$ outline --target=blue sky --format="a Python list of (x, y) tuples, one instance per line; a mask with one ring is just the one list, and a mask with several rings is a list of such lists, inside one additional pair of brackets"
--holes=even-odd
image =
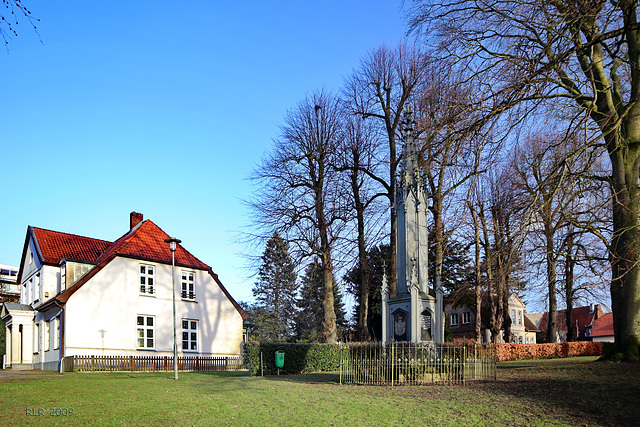
[(130, 211), (141, 212), (171, 235), (182, 239), (186, 249), (211, 266), (237, 300), (250, 300), (253, 281), (240, 253), (244, 248), (235, 242), (237, 234), (247, 223), (247, 211), (240, 200), (252, 197), (247, 177), (277, 135), (286, 111), (314, 89), (337, 90), (367, 52), (383, 44), (396, 45), (406, 33), (399, 1), (199, 1), (63, 1), (27, 0), (26, 5), (39, 20), (38, 29), (42, 42), (23, 19), (18, 26), (20, 36), (10, 39), (8, 51), (0, 49), (0, 77), (3, 88), (0, 106), (3, 205), (0, 214), (0, 263), (18, 265), (28, 225), (114, 241), (128, 230)]

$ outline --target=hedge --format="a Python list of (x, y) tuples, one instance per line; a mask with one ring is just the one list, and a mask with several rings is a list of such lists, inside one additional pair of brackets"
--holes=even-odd
[[(275, 359), (276, 350), (285, 352), (284, 367), (280, 369), (280, 374), (296, 374), (308, 372), (329, 371), (339, 371), (340, 357), (340, 344), (307, 343), (263, 342), (250, 342), (245, 345), (245, 365), (253, 375), (260, 375), (260, 356), (262, 352), (264, 375), (276, 374)], [(599, 342), (580, 341), (576, 342), (541, 344), (522, 344), (500, 343), (496, 344), (496, 356), (498, 361), (511, 361), (531, 359), (544, 359), (583, 356), (601, 356), (603, 352), (603, 343)]]
[(523, 344), (501, 343), (496, 344), (497, 361), (510, 361), (532, 359), (544, 359), (583, 356), (601, 356), (603, 349), (603, 343), (599, 342), (583, 341), (577, 342), (554, 343), (534, 344)]
[(260, 353), (262, 353), (264, 371), (264, 375), (277, 373), (277, 369), (275, 366), (275, 351), (284, 351), (284, 367), (280, 369), (280, 374), (296, 374), (306, 372), (331, 371), (335, 371), (339, 370), (340, 353), (340, 345), (336, 344), (306, 343), (256, 342), (250, 342), (245, 345), (245, 365), (253, 375), (260, 375)]

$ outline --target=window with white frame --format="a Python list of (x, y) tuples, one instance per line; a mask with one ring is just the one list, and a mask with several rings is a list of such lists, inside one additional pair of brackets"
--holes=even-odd
[(458, 324), (458, 313), (455, 313), (451, 314), (451, 326), (457, 326)]
[(525, 336), (525, 344), (528, 344), (529, 342), (529, 337), (527, 336)]
[(137, 315), (137, 349), (155, 349), (155, 316), (141, 315)]
[(42, 287), (41, 288), (40, 274), (38, 273), (35, 278), (35, 294), (34, 299), (37, 301), (41, 299)]
[(513, 308), (511, 311), (511, 316), (510, 316), (512, 324), (516, 325), (516, 312)]
[(195, 300), (195, 274), (193, 271), (189, 271), (183, 270), (181, 276), (181, 299)]
[(518, 325), (522, 325), (522, 311), (518, 311)]
[(523, 343), (523, 339), (522, 336), (518, 336), (518, 343), (521, 344)]
[(154, 278), (155, 268), (153, 265), (144, 264), (140, 264), (140, 294), (153, 295), (155, 294), (155, 282)]
[(56, 316), (54, 320), (54, 349), (58, 349), (60, 344), (60, 316)]
[(182, 319), (182, 349), (185, 351), (198, 351), (197, 344), (198, 324), (198, 320)]
[(36, 323), (36, 332), (34, 335), (34, 341), (35, 339), (34, 346), (34, 353), (40, 353), (41, 349), (41, 332), (40, 323)]
[(51, 327), (51, 320), (45, 323), (45, 346), (44, 344), (45, 351), (49, 351), (51, 343), (50, 339)]
[(60, 267), (60, 292), (66, 290), (66, 264), (65, 264)]
[(464, 312), (463, 313), (463, 324), (467, 324), (471, 323), (471, 313), (467, 311), (466, 311)]

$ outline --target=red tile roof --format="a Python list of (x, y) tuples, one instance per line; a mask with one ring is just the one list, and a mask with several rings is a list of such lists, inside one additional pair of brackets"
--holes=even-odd
[(597, 336), (614, 336), (613, 317), (613, 313), (605, 313), (597, 319), (594, 322), (591, 334), (592, 337)]
[[(172, 255), (169, 246), (164, 240), (171, 237), (150, 220), (145, 220), (117, 240), (107, 249), (100, 255), (97, 261), (100, 262), (108, 258), (113, 254), (121, 256), (164, 263), (171, 264), (172, 260)], [(209, 266), (198, 259), (186, 250), (179, 244), (175, 253), (175, 265), (200, 269), (210, 270)]]
[(48, 264), (59, 265), (61, 258), (95, 262), (98, 258), (111, 244), (111, 242), (65, 233), (58, 232), (34, 227), (30, 227), (29, 231), (34, 234), (33, 235), (37, 244), (42, 263)]
[[(71, 295), (117, 256), (120, 256), (169, 264), (173, 261), (169, 245), (164, 240), (171, 237), (150, 220), (144, 220), (113, 243), (106, 241), (78, 236), (70, 234), (30, 227), (29, 232), (33, 233), (36, 243), (40, 248), (44, 263), (57, 264), (63, 258), (97, 262), (97, 265), (75, 284), (50, 301), (66, 302)], [(248, 317), (246, 313), (232, 297), (209, 266), (198, 259), (178, 244), (175, 254), (175, 265), (180, 266), (207, 270), (211, 276), (244, 319)]]
[[(589, 335), (587, 329), (593, 324), (594, 320), (601, 316), (605, 312), (600, 304), (595, 304), (592, 311), (591, 306), (588, 306), (573, 308), (572, 314), (573, 318), (573, 323), (577, 325), (578, 333), (578, 337), (585, 337)], [(566, 310), (557, 310), (557, 327), (558, 331), (567, 331), (566, 318)], [(544, 313), (539, 325), (539, 330), (546, 331), (548, 324), (548, 312)]]

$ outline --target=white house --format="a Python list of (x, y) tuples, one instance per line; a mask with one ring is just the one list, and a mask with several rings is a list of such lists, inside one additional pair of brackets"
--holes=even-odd
[[(20, 303), (4, 303), (1, 316), (6, 323), (6, 364), (14, 369), (41, 369), (58, 370), (63, 357), (75, 355), (142, 355), (173, 356), (171, 251), (165, 240), (170, 237), (152, 221), (143, 219), (142, 214), (131, 212), (130, 230), (114, 242), (106, 241), (28, 226), (17, 283), (21, 284)], [(179, 356), (240, 355), (245, 313), (225, 288), (210, 267), (179, 245), (175, 253), (176, 321)]]

